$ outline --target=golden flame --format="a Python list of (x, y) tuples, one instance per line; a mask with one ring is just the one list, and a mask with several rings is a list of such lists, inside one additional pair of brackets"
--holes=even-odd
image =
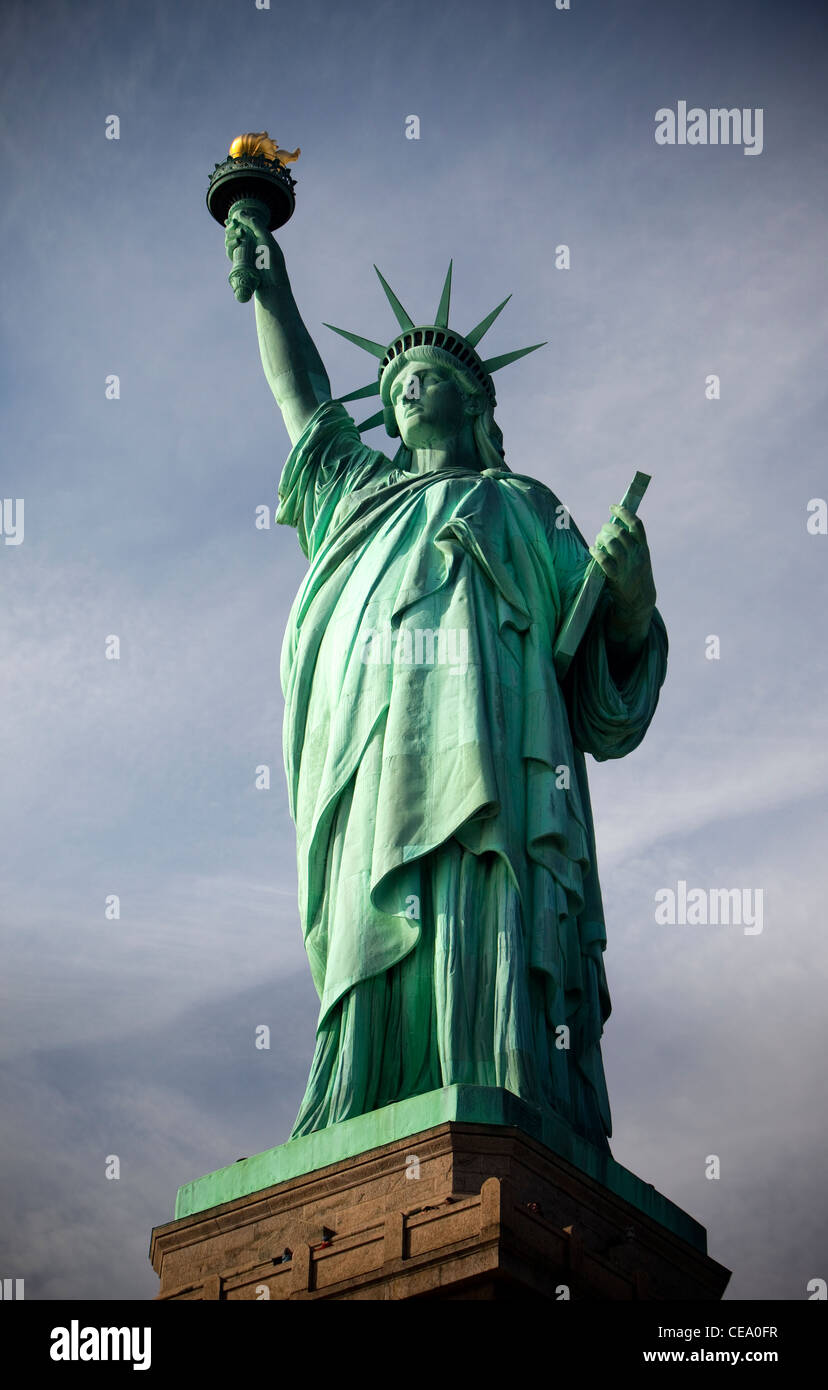
[(293, 153), (279, 148), (276, 142), (265, 131), (257, 133), (247, 133), (235, 138), (229, 148), (229, 156), (236, 158), (246, 155), (260, 155), (270, 162), (277, 162), (284, 165), (295, 161), (301, 153), (299, 146)]

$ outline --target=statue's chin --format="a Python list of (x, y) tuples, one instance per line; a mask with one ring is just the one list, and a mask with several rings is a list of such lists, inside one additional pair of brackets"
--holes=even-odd
[(400, 432), (404, 445), (411, 450), (419, 448), (428, 447), (423, 440), (419, 432), (415, 429), (408, 428)]
[(435, 432), (433, 426), (430, 428), (421, 426), (415, 421), (409, 421), (401, 431), (401, 438), (408, 449), (437, 449), (447, 445), (449, 441), (445, 434)]

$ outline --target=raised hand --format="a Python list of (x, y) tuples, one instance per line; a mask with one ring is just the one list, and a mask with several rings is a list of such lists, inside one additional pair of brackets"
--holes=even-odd
[(246, 213), (233, 213), (226, 223), (225, 244), (227, 256), (237, 264), (235, 253), (242, 246), (246, 246), (249, 264), (255, 268), (260, 288), (275, 287), (282, 283), (285, 275), (285, 261), (281, 249), (265, 226)]

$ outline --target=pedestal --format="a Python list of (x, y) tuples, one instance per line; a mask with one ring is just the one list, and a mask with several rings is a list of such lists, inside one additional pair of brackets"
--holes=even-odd
[[(556, 1147), (526, 1127), (545, 1128), (538, 1115), (507, 1092), (453, 1086), (353, 1120), (231, 1166), (180, 1189), (177, 1219), (153, 1230), (150, 1257), (161, 1282), (161, 1300), (242, 1299), (368, 1299), (717, 1300), (725, 1289), (730, 1273), (707, 1256), (705, 1230), (650, 1186), (561, 1127)], [(313, 1167), (313, 1153), (329, 1156), (386, 1127), (386, 1141)], [(448, 1114), (429, 1128), (410, 1129), (419, 1114)], [(229, 1199), (204, 1206), (217, 1192)], [(296, 1174), (290, 1169), (311, 1162), (307, 1170)]]

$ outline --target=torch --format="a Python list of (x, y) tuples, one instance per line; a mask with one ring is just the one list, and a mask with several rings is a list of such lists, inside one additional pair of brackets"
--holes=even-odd
[[(295, 181), (286, 166), (297, 159), (301, 152), (299, 148), (292, 152), (282, 149), (264, 132), (241, 135), (232, 142), (227, 157), (216, 166), (209, 180), (206, 202), (211, 215), (224, 227), (233, 213), (245, 213), (259, 220), (272, 232), (286, 224), (295, 209)], [(238, 302), (248, 302), (260, 283), (254, 248), (244, 241), (235, 249), (229, 280)]]

